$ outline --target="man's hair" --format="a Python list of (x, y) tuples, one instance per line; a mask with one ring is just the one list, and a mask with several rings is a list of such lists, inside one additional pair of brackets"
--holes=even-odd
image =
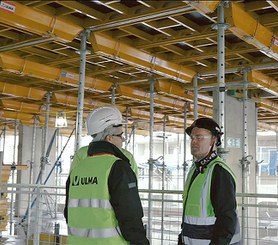
[(93, 139), (92, 141), (94, 142), (99, 141), (104, 141), (105, 139), (108, 135), (112, 135), (117, 134), (117, 127), (121, 126), (122, 125), (113, 126), (115, 125), (111, 125), (109, 126), (101, 132), (100, 132), (96, 134), (92, 135)]

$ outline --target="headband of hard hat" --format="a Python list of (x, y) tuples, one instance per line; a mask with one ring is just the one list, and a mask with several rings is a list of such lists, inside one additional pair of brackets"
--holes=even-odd
[(191, 135), (192, 129), (196, 127), (199, 128), (203, 128), (209, 130), (213, 135), (218, 137), (218, 140), (216, 144), (218, 147), (221, 143), (221, 142), (220, 138), (223, 133), (220, 128), (218, 124), (212, 119), (208, 118), (199, 118), (194, 121), (191, 126), (190, 126), (185, 130), (188, 135)]

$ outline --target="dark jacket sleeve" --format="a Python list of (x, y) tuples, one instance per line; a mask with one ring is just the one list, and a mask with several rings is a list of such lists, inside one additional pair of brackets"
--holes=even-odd
[(143, 211), (138, 191), (137, 180), (135, 175), (130, 166), (125, 162), (121, 160), (117, 160), (114, 164), (111, 170), (108, 181), (109, 190), (111, 198), (110, 201), (115, 213), (122, 234), (124, 238), (132, 244), (141, 245), (146, 245), (150, 243), (146, 237), (146, 232), (143, 226), (142, 219), (143, 215)]
[(236, 188), (234, 179), (229, 172), (219, 165), (216, 165), (212, 176), (211, 195), (212, 204), (216, 216), (216, 220), (214, 229), (213, 238), (210, 244), (220, 245), (224, 245), (229, 244), (235, 232), (237, 222), (236, 205), (237, 207), (236, 200)]
[(66, 198), (64, 210), (64, 216), (66, 220), (66, 223), (68, 223), (68, 200), (69, 190), (70, 180), (70, 176), (69, 176), (66, 182)]

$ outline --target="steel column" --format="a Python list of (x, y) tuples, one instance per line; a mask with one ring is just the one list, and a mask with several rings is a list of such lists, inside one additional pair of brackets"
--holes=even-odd
[(116, 97), (116, 85), (114, 85), (116, 84), (112, 85), (112, 91), (111, 104), (114, 105), (115, 105), (116, 101), (115, 103)]
[[(153, 160), (154, 162), (153, 155), (153, 140), (154, 120), (154, 88), (155, 80), (152, 78), (149, 79), (150, 87), (150, 116), (149, 135), (149, 162), (148, 160), (149, 166), (149, 181), (148, 186), (149, 190), (151, 190), (153, 186)], [(148, 200), (148, 235), (150, 242), (152, 238), (151, 234), (152, 225), (152, 208), (151, 193), (149, 193)]]
[(128, 107), (126, 107), (125, 114), (125, 148), (127, 151), (127, 146), (129, 141), (128, 138)]
[[(32, 143), (31, 154), (29, 172), (29, 183), (30, 185), (33, 184), (33, 168), (35, 160), (36, 139), (37, 126), (38, 120), (38, 116), (35, 115), (33, 118), (33, 132)], [(27, 221), (27, 240), (30, 236), (30, 227), (31, 221), (30, 216), (31, 212), (28, 212)], [(28, 197), (28, 210), (31, 210), (31, 202), (32, 202), (31, 198), (31, 194), (29, 192)], [(29, 191), (31, 191), (30, 188)]]
[(76, 122), (75, 143), (75, 151), (76, 151), (80, 148), (80, 144), (82, 131), (83, 119), (84, 99), (85, 78), (86, 58), (86, 54), (88, 53), (86, 49), (86, 44), (88, 35), (88, 31), (85, 30), (80, 33), (81, 42), (80, 51), (80, 60), (79, 79), (78, 100), (77, 113), (76, 118)]
[(42, 149), (41, 165), (40, 174), (39, 172), (37, 183), (42, 184), (43, 182), (43, 178), (45, 170), (45, 166), (47, 162), (47, 152), (46, 152), (48, 133), (49, 116), (50, 108), (50, 101), (52, 94), (52, 92), (48, 92), (47, 94), (46, 107), (45, 122), (44, 133), (43, 131)]
[(198, 77), (196, 74), (193, 79), (194, 91), (194, 119), (195, 121), (198, 117)]
[[(218, 84), (217, 91), (214, 91), (214, 95), (215, 99), (213, 100), (217, 103), (214, 103), (214, 118), (218, 123), (220, 127), (222, 132), (225, 132), (225, 76), (225, 30), (226, 30), (228, 26), (225, 22), (224, 15), (224, 9), (225, 1), (223, 1), (223, 2), (219, 4), (217, 11), (217, 16), (218, 22), (214, 25), (214, 29), (217, 29), (217, 78)], [(225, 141), (223, 138), (226, 136), (224, 135), (221, 140), (222, 145), (221, 146), (222, 149), (225, 149)]]
[[(12, 177), (12, 181), (11, 179), (12, 184), (15, 184), (15, 177), (16, 161), (16, 157), (17, 139), (17, 128), (18, 124), (17, 120), (15, 120), (14, 125), (14, 137), (13, 154), (13, 160), (11, 168), (12, 174), (11, 172)], [(14, 199), (14, 195), (13, 191), (14, 189), (12, 186), (11, 191), (10, 209), (10, 229), (9, 234), (12, 235), (13, 227), (13, 216), (14, 204), (13, 206)], [(0, 164), (2, 164), (1, 162)]]
[(162, 180), (162, 191), (161, 208), (161, 243), (162, 241), (161, 245), (163, 245), (164, 237), (164, 200), (165, 180), (165, 151), (166, 133), (166, 115), (164, 115), (163, 120), (163, 140), (162, 153), (163, 159)]
[(184, 107), (184, 142), (183, 149), (184, 153), (183, 170), (183, 186), (185, 186), (186, 177), (187, 173), (187, 168), (188, 166), (186, 158), (186, 149), (187, 149), (186, 145), (187, 135), (185, 129), (186, 131), (187, 125), (187, 110), (188, 102), (185, 102)]

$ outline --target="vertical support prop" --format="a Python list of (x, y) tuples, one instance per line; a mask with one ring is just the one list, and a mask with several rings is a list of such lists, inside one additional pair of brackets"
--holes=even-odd
[[(17, 139), (17, 130), (18, 122), (19, 121), (15, 120), (14, 125), (14, 137), (13, 154), (13, 160), (11, 168), (12, 174), (12, 181), (11, 179), (12, 184), (15, 184), (15, 177), (16, 161), (16, 157)], [(13, 223), (14, 207), (14, 192), (13, 194), (14, 189), (15, 188), (11, 187), (11, 191), (10, 210), (10, 232), (9, 230), (10, 235), (13, 235), (13, 231), (14, 231), (13, 227)]]
[(161, 241), (162, 241), (161, 245), (163, 245), (164, 237), (164, 201), (165, 195), (164, 197), (165, 183), (165, 152), (166, 134), (166, 115), (164, 115), (163, 120), (163, 140), (162, 153), (163, 159), (162, 180), (162, 188), (161, 211)]
[[(214, 91), (214, 118), (218, 123), (220, 127), (222, 132), (225, 132), (225, 30), (230, 26), (225, 22), (224, 15), (224, 6), (226, 5), (226, 1), (222, 1), (219, 5), (217, 11), (217, 18), (218, 22), (212, 27), (217, 30), (217, 61), (218, 59), (217, 66), (217, 78), (218, 82), (217, 91)], [(221, 140), (221, 148), (218, 148), (219, 155), (222, 157), (225, 152), (226, 134)]]
[[(242, 160), (241, 164), (242, 168), (242, 194), (246, 193), (247, 179), (247, 173), (249, 166), (250, 162), (247, 160), (248, 156), (248, 141), (247, 120), (247, 102), (248, 96), (247, 92), (248, 78), (248, 70), (244, 68), (243, 73), (244, 80), (243, 101), (243, 125), (242, 146)], [(248, 232), (248, 228), (246, 229), (246, 225), (247, 213), (245, 209), (245, 198), (243, 195), (242, 200), (242, 222), (241, 226), (242, 234), (242, 243), (245, 244), (245, 235), (247, 229)]]
[[(150, 135), (149, 142), (149, 162), (148, 160), (149, 166), (149, 185), (148, 187), (149, 191), (151, 191), (153, 187), (153, 161), (154, 163), (153, 154), (153, 141), (154, 121), (154, 87), (155, 81), (152, 77), (149, 79), (150, 87), (150, 120), (149, 131)], [(148, 201), (148, 235), (151, 242), (152, 237), (151, 233), (152, 225), (152, 202), (151, 198), (152, 196), (150, 192), (149, 192)]]
[(198, 117), (198, 75), (195, 75), (193, 79), (194, 89), (194, 119), (195, 121)]
[(184, 153), (183, 166), (183, 186), (185, 186), (185, 184), (187, 173), (188, 166), (186, 158), (187, 158), (186, 152), (187, 148), (186, 146), (187, 136), (186, 131), (185, 131), (187, 127), (187, 110), (188, 102), (185, 102), (184, 107), (184, 142), (183, 149)]
[(80, 60), (79, 79), (78, 98), (78, 102), (76, 120), (75, 144), (75, 151), (77, 151), (80, 147), (83, 122), (83, 118), (84, 100), (85, 77), (86, 61), (86, 55), (90, 53), (86, 50), (86, 44), (89, 32), (89, 31), (85, 30), (80, 33), (81, 42), (80, 51), (79, 49), (80, 55)]
[(44, 129), (43, 138), (42, 143), (43, 141), (42, 148), (42, 153), (40, 171), (38, 178), (38, 179), (37, 183), (41, 184), (43, 183), (43, 179), (45, 170), (45, 165), (46, 165), (48, 160), (47, 157), (47, 149), (46, 151), (47, 145), (48, 127), (49, 121), (50, 105), (50, 101), (52, 94), (52, 92), (48, 92), (47, 94), (46, 107), (45, 121), (45, 125)]

